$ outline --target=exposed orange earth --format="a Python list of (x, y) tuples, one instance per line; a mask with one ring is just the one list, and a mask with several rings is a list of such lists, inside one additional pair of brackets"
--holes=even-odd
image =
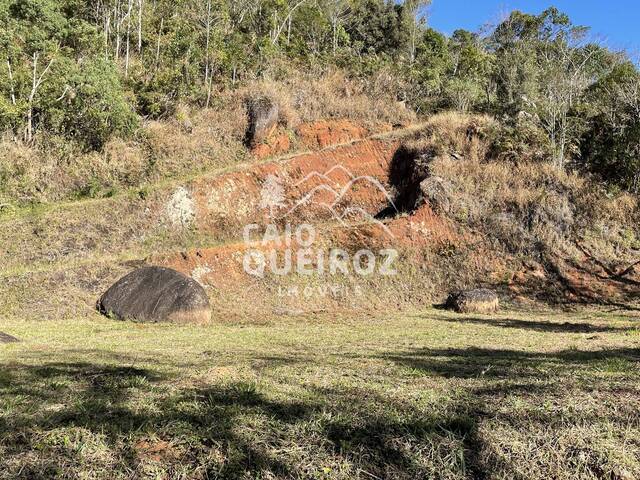
[[(504, 285), (516, 301), (527, 297), (556, 281), (539, 263), (523, 261), (492, 249), (482, 236), (445, 215), (435, 213), (428, 203), (410, 211), (393, 213), (386, 218), (374, 219), (376, 215), (388, 207), (393, 194), (389, 181), (389, 171), (401, 141), (391, 136), (370, 137), (371, 131), (346, 121), (331, 121), (303, 125), (298, 128), (299, 141), (315, 151), (255, 164), (243, 170), (208, 178), (199, 178), (190, 185), (196, 209), (195, 226), (217, 240), (227, 239), (223, 245), (155, 256), (148, 261), (172, 267), (195, 278), (204, 285), (226, 295), (224, 301), (247, 293), (249, 288), (253, 294), (261, 290), (268, 296), (283, 280), (276, 278), (256, 278), (247, 274), (243, 260), (249, 251), (275, 252), (280, 262), (286, 250), (295, 250), (296, 244), (279, 240), (261, 241), (260, 235), (272, 224), (282, 233), (288, 225), (295, 229), (297, 225), (309, 223), (316, 229), (315, 247), (327, 250), (335, 246), (353, 252), (360, 248), (381, 249), (392, 247), (401, 252), (401, 261), (424, 285), (412, 280), (412, 288), (431, 288), (437, 291), (442, 285), (427, 285), (433, 274), (456, 267), (447, 264), (449, 252), (464, 252), (464, 271), (473, 281)], [(628, 293), (631, 287), (601, 275), (596, 266), (583, 271), (558, 259), (558, 265), (563, 265), (562, 278), (566, 288), (564, 295), (567, 300), (609, 298)], [(271, 207), (265, 203), (264, 192), (267, 181), (277, 185), (278, 197)], [(259, 236), (248, 243), (243, 240), (243, 229), (254, 223)], [(275, 145), (290, 145), (275, 134)], [(376, 284), (375, 292), (385, 290)], [(584, 263), (589, 266), (589, 260), (585, 255)]]

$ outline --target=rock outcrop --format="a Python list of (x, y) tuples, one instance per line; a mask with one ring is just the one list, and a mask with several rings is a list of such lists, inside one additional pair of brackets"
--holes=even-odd
[(249, 147), (254, 148), (263, 142), (274, 130), (277, 124), (279, 115), (279, 107), (273, 100), (267, 97), (258, 97), (248, 101), (248, 108), (249, 120), (248, 129), (246, 133), (246, 143)]
[(192, 279), (181, 273), (171, 269), (160, 267), (145, 267), (134, 271), (117, 281), (98, 301), (98, 308), (102, 314), (123, 320), (133, 320), (143, 322), (202, 323), (208, 322), (212, 316), (208, 298), (202, 286)]
[(416, 204), (416, 208), (419, 208), (423, 203), (428, 203), (435, 212), (441, 214), (448, 214), (451, 210), (451, 186), (445, 180), (440, 177), (434, 176), (430, 176), (419, 183), (420, 195)]

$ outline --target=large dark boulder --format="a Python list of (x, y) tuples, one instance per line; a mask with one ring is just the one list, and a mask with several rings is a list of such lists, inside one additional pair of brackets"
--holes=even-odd
[(161, 267), (145, 267), (134, 271), (117, 281), (98, 301), (98, 308), (103, 314), (124, 320), (134, 320), (142, 322), (206, 323), (211, 319), (211, 312), (208, 298), (202, 286), (192, 279), (177, 271)]
[(477, 289), (461, 291), (450, 294), (445, 303), (446, 307), (454, 310), (460, 313), (491, 313), (496, 312), (499, 308), (499, 298), (496, 292), (491, 289)]
[(276, 102), (267, 97), (258, 97), (248, 100), (248, 104), (249, 122), (248, 129), (246, 133), (246, 141), (247, 145), (253, 148), (264, 141), (274, 130), (278, 121), (279, 113), (279, 108)]
[(0, 344), (7, 343), (13, 343), (18, 342), (20, 341), (16, 338), (3, 332), (0, 332)]

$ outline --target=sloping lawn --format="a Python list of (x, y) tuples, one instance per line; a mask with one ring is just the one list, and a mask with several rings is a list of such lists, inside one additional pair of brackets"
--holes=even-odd
[(496, 317), (462, 316), (431, 310), (372, 318), (295, 317), (242, 324), (223, 323), (206, 327), (143, 325), (96, 318), (73, 321), (3, 321), (0, 329), (22, 339), (21, 343), (0, 345), (0, 478), (281, 478), (342, 479), (495, 478), (640, 479), (640, 321), (611, 314), (559, 314), (505, 313)]

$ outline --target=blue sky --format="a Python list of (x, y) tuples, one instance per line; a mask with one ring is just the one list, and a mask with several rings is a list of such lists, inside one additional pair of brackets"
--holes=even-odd
[(430, 10), (429, 24), (437, 30), (450, 34), (457, 28), (464, 28), (468, 30), (476, 31), (484, 24), (497, 21), (506, 13), (516, 9), (529, 13), (539, 13), (551, 5), (568, 14), (575, 24), (590, 26), (597, 38), (604, 40), (606, 45), (614, 49), (625, 49), (634, 54), (640, 53), (640, 0), (611, 0), (607, 1), (597, 0), (527, 0), (433, 0)]

